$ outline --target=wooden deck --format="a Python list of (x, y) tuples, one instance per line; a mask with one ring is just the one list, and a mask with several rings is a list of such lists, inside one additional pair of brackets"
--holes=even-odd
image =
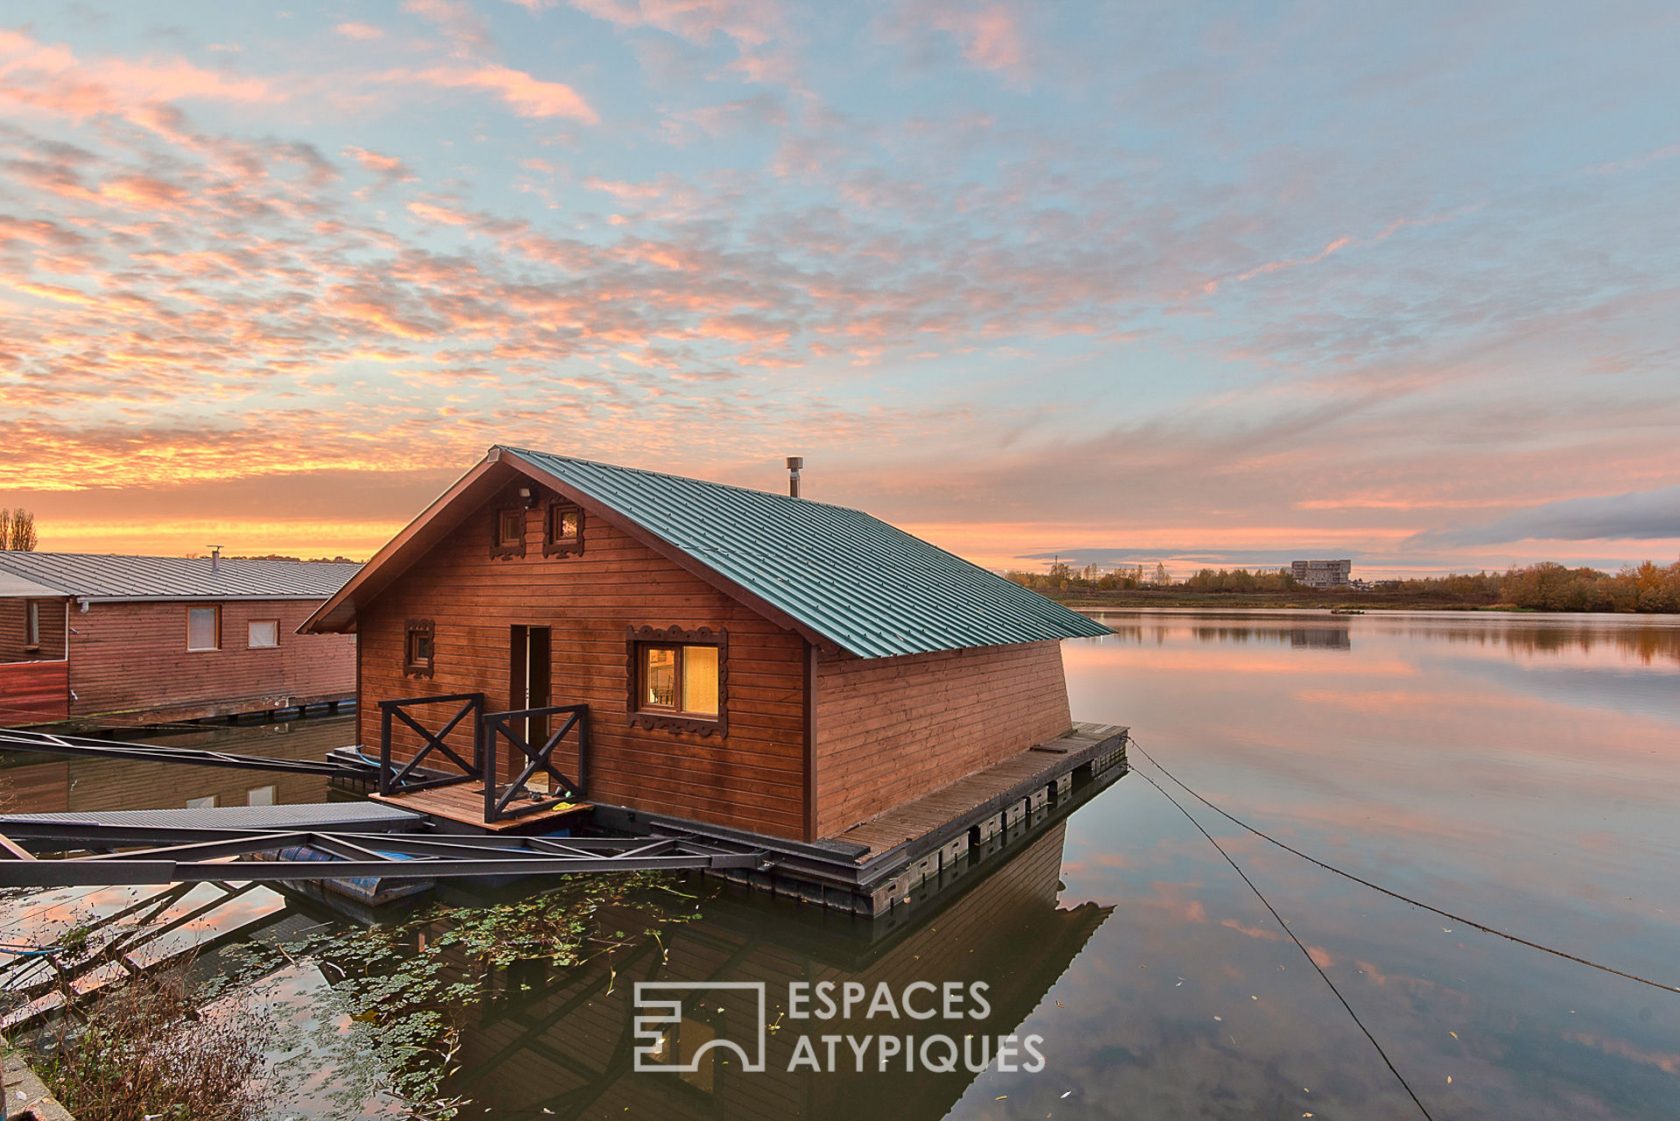
[(484, 821), (484, 789), (476, 783), (462, 783), (414, 791), (401, 792), (390, 795), (370, 794), (370, 799), (407, 810), (432, 816), (492, 833), (533, 828), (554, 828), (560, 819), (589, 808), (589, 803), (561, 802), (545, 809), (491, 823)]
[(985, 817), (999, 813), (1048, 789), (1056, 780), (1102, 752), (1104, 745), (1117, 740), (1116, 749), (1123, 744), (1127, 729), (1109, 725), (1079, 724), (1065, 736), (1032, 748), (981, 771), (963, 777), (923, 797), (836, 834), (832, 839), (868, 847), (856, 862), (868, 865), (900, 846), (962, 833)]

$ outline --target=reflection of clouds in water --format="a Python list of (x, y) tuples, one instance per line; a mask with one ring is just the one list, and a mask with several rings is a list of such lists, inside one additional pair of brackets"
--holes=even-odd
[[(1365, 618), (1349, 619), (1350, 653), (1292, 647), (1293, 620), (1134, 618), (1117, 638), (1066, 644), (1075, 716), (1132, 724), (1145, 745), (1186, 781), (1238, 815), (1315, 854), (1421, 898), (1657, 978), (1674, 979), (1673, 947), (1680, 915), (1667, 874), (1680, 847), (1675, 805), (1680, 709), (1673, 645), (1680, 628), (1619, 620)], [(1302, 936), (1333, 959), (1331, 974), (1438, 1115), (1543, 1118), (1662, 1117), (1677, 1088), (1663, 1062), (1680, 1038), (1680, 1002), (1648, 998), (1635, 987), (1451, 924), (1355, 887), (1241, 835), (1203, 810), (1199, 815)], [(1089, 891), (1118, 910), (1064, 983), (1117, 987), (1123, 1043), (1100, 1054), (1125, 1056), (1112, 1069), (1088, 1058), (1084, 1074), (1108, 1096), (1162, 1116), (1248, 1116), (1234, 1102), (1265, 1112), (1255, 1069), (1314, 1088), (1316, 1102), (1280, 1102), (1277, 1115), (1403, 1116), (1409, 1107), (1393, 1084), (1369, 1083), (1370, 1097), (1330, 1106), (1310, 1079), (1361, 1078), (1374, 1056), (1322, 993), (1302, 984), (1269, 1000), (1290, 1004), (1265, 1037), (1216, 1048), (1201, 1017), (1246, 1002), (1245, 985), (1283, 936), (1214, 851), (1145, 785), (1127, 779), (1075, 816), (1069, 833), (1068, 899)], [(1317, 1069), (1290, 1041), (1315, 1038), (1335, 1060)], [(1206, 1004), (1187, 1005), (1191, 985), (1218, 993)], [(1269, 959), (1295, 974), (1306, 968), (1298, 956)], [(1079, 1030), (1099, 1036), (1106, 1028), (1095, 1014)], [(1099, 953), (1108, 959), (1100, 978), (1085, 963)], [(1642, 704), (1620, 704), (1627, 687), (1639, 690)]]
[[(1120, 906), (1052, 996), (1066, 1000), (1065, 1009), (1046, 1003), (1028, 1026), (1049, 1025), (1046, 1052), (1076, 1059), (1054, 1069), (1089, 1098), (1124, 1102), (1140, 1116), (1188, 1117), (1299, 1116), (1404, 1116), (1408, 1105), (1367, 1044), (1268, 915), (1206, 842), (1163, 844), (1160, 831), (1190, 835), (1188, 825), (1142, 803), (1128, 805), (1131, 821), (1101, 838), (1085, 836), (1080, 815), (1072, 823), (1066, 901), (1092, 886)], [(1295, 860), (1229, 838), (1233, 854), (1268, 894), (1438, 1115), (1544, 1118), (1662, 1117), (1663, 1089), (1648, 1073), (1626, 1073), (1615, 1049), (1588, 1051), (1567, 1034), (1589, 1024), (1642, 1053), (1655, 1053), (1680, 1023), (1665, 1004), (1656, 1023), (1630, 1020), (1627, 986), (1469, 930), (1450, 930), (1426, 913), (1345, 885)], [(1099, 872), (1081, 858), (1087, 850), (1114, 846), (1139, 859)], [(1312, 1087), (1305, 1098), (1286, 1099), (1279, 1086)]]
[(1500, 649), (1527, 659), (1576, 655), (1572, 662), (1603, 665), (1616, 660), (1641, 664), (1680, 664), (1680, 617), (1417, 612), (1413, 613), (1381, 612), (1358, 616), (1234, 614), (1214, 621), (1181, 613), (1116, 612), (1093, 613), (1112, 628), (1121, 641), (1144, 646), (1158, 646), (1189, 638), (1200, 644), (1268, 644), (1298, 648), (1348, 648), (1357, 641), (1400, 636), (1462, 646)]

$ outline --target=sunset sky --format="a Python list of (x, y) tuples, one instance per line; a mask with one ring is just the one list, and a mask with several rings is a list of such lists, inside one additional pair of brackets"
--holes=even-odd
[(875, 5), (744, 0), (411, 0), (404, 4), (10, 3), (0, 13), (0, 504), (34, 509), (43, 550), (367, 555), (497, 441), (779, 490), (788, 453), (807, 457), (806, 495), (865, 508), (993, 567), (1165, 559), (1172, 569), (1350, 555), (1359, 574), (1495, 567), (1547, 558), (1611, 567), (1680, 553), (1680, 7), (1649, 5), (1145, 5), (923, 0)]

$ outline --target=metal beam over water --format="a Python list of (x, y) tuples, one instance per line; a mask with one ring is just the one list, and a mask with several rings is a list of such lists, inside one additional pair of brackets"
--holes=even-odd
[(0, 728), (0, 749), (77, 757), (109, 758), (215, 767), (315, 774), (367, 780), (374, 771), (373, 764), (360, 765), (344, 761), (292, 760), (221, 751), (133, 743), (23, 729)]
[[(88, 886), (206, 882), (282, 882), (366, 877), (399, 878), (516, 877), (540, 875), (668, 870), (763, 869), (768, 859), (765, 851), (719, 846), (679, 836), (594, 837), (484, 836), (452, 837), (313, 831), (224, 831), (225, 835), (190, 842), (55, 859), (36, 858), (27, 846), (48, 849), (70, 843), (100, 847), (87, 824), (0, 818), (0, 886)], [(331, 856), (328, 860), (284, 859), (283, 852), (308, 849)], [(132, 834), (126, 833), (115, 844), (134, 844)]]

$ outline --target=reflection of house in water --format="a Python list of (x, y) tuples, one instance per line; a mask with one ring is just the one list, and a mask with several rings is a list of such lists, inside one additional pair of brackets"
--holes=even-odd
[(1350, 628), (1345, 624), (1339, 626), (1333, 625), (1299, 626), (1290, 628), (1289, 633), (1290, 644), (1292, 648), (1351, 650)]
[[(528, 976), (518, 968), (493, 975), (485, 983), (497, 990), (463, 1035), (459, 1077), (445, 1089), (468, 1096), (495, 1115), (580, 1117), (940, 1118), (976, 1077), (962, 1063), (952, 1073), (906, 1072), (901, 1056), (880, 1074), (874, 1049), (858, 1074), (855, 1056), (841, 1042), (835, 1072), (788, 1071), (801, 1035), (808, 1037), (826, 1067), (822, 1035), (893, 1035), (914, 1049), (929, 1036), (974, 1034), (976, 1047), (1015, 1032), (1112, 910), (1092, 903), (1058, 907), (1065, 826), (1060, 821), (979, 876), (942, 902), (932, 899), (915, 919), (872, 941), (851, 921), (801, 923), (812, 916), (753, 897), (725, 897), (705, 903), (703, 920), (668, 929), (662, 943), (649, 939), (632, 952), (548, 976)], [(692, 1074), (633, 1071), (632, 993), (636, 981), (765, 982), (768, 996), (767, 1020), (780, 1026), (767, 1034), (765, 1071), (747, 1072), (722, 1048), (707, 1048)], [(986, 982), (990, 1015), (982, 1020), (907, 1019), (793, 1020), (785, 1008), (789, 982), (888, 985), (896, 1000), (912, 982)], [(718, 1037), (753, 1042), (759, 1025), (756, 996), (751, 990), (720, 989), (688, 1002), (668, 1052), (681, 1060)]]
[[(22, 753), (0, 752), (0, 798), (6, 799), (6, 813), (36, 813), (160, 809), (191, 807), (292, 804), (327, 800), (327, 779), (320, 775), (240, 770), (192, 766), (164, 766), (151, 761), (102, 758), (50, 758)], [(207, 727), (202, 731), (147, 735), (137, 742), (169, 746), (234, 751), (284, 759), (317, 760), (354, 738), (353, 716), (313, 718), (261, 725)]]

